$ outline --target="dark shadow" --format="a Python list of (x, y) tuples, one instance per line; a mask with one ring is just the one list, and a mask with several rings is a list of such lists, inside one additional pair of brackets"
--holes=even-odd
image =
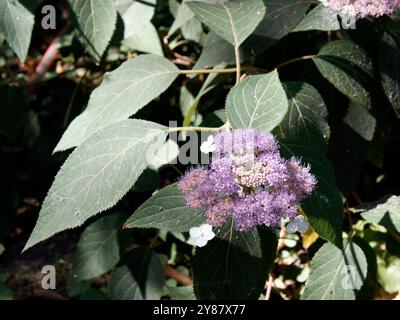
[[(354, 247), (353, 241), (352, 238), (348, 244), (349, 248), (351, 257), (355, 264), (355, 266), (357, 273), (356, 279), (357, 279), (363, 283), (364, 283), (366, 279), (366, 275), (364, 278), (361, 268), (361, 267), (357, 258)], [(347, 289), (353, 291), (355, 296), (357, 296), (358, 291), (362, 288), (362, 284), (361, 287), (356, 289), (356, 286), (359, 283), (352, 283), (352, 285), (355, 289)], [(343, 253), (346, 267), (347, 266), (354, 266), (352, 263), (351, 265), (348, 259), (344, 251)], [(352, 276), (350, 274), (350, 278), (352, 282), (354, 280)], [(343, 249), (346, 250), (346, 248)]]
[(146, 291), (146, 286), (153, 286), (149, 283), (152, 281), (157, 281), (156, 272), (163, 276), (163, 272), (161, 264), (158, 258), (150, 248), (146, 247), (138, 247), (131, 251), (126, 254), (118, 265), (120, 267), (124, 265), (128, 267), (130, 273), (137, 284), (140, 290), (141, 295), (145, 300), (148, 299), (148, 294)]
[(197, 250), (193, 266), (194, 281), (194, 290), (197, 297), (210, 300), (223, 299), (242, 300), (257, 299), (261, 293), (267, 277), (268, 271), (272, 264), (275, 257), (275, 252), (277, 244), (277, 238), (273, 231), (262, 228), (254, 229), (248, 232), (239, 232), (234, 229), (234, 223), (230, 220), (217, 232), (218, 236), (207, 244), (208, 245)]

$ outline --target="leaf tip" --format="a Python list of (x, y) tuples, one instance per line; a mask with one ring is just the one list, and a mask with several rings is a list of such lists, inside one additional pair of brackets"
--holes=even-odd
[(37, 241), (32, 241), (32, 237), (30, 237), (24, 247), (21, 252), (21, 254), (25, 253), (28, 249), (32, 248), (36, 243), (37, 245)]

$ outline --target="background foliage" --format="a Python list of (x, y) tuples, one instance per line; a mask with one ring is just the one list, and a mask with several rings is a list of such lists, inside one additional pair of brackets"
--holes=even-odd
[[(199, 2), (171, 0), (85, 0), (47, 1), (3, 0), (0, 4), (0, 236), (0, 298), (109, 299), (396, 299), (400, 291), (400, 173), (396, 155), (400, 152), (399, 16), (359, 19), (354, 28), (344, 28), (336, 14), (315, 1), (287, 0), (203, 0)], [(179, 153), (176, 143), (167, 139), (170, 119), (180, 126), (219, 127), (228, 121), (232, 128), (244, 127), (273, 132), (279, 140), (283, 156), (300, 156), (318, 179), (317, 189), (300, 209), (313, 227), (305, 234), (287, 234), (284, 228), (275, 232), (261, 228), (245, 233), (235, 231), (231, 221), (222, 227), (216, 238), (203, 248), (195, 248), (186, 243), (189, 229), (204, 222), (203, 215), (186, 207), (175, 183), (188, 167), (183, 164), (169, 164)], [(41, 268), (48, 263), (57, 268), (57, 291), (51, 293), (40, 290)], [(45, 4), (56, 7), (56, 29), (42, 29)], [(349, 290), (343, 267), (348, 265), (356, 267), (356, 280)], [(151, 161), (145, 155), (149, 152), (155, 153)]]

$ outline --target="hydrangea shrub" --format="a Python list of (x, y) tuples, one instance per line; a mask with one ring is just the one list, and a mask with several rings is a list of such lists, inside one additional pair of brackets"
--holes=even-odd
[[(163, 267), (168, 259), (157, 252), (157, 242), (174, 243), (171, 251), (181, 248), (190, 279), (185, 297), (203, 299), (269, 299), (272, 284), (283, 279), (273, 262), (283, 258), (282, 247), (301, 246), (301, 253), (292, 264), (303, 264), (307, 254), (306, 272), (296, 278), (301, 289), (295, 296), (301, 299), (355, 299), (363, 297), (373, 272), (369, 243), (363, 239), (365, 225), (380, 225), (395, 233), (399, 233), (397, 201), (354, 207), (354, 190), (365, 160), (378, 165), (383, 157), (376, 142), (390, 131), (385, 118), (400, 117), (399, 78), (399, 0), (325, 0), (320, 3), (292, 0), (125, 1), (109, 0), (86, 7), (78, 0), (68, 0), (68, 7), (76, 37), (88, 57), (101, 66), (109, 61), (117, 48), (119, 57), (104, 74), (103, 80), (92, 92), (87, 107), (67, 127), (55, 150), (59, 152), (74, 148), (59, 171), (42, 205), (37, 222), (24, 251), (56, 234), (85, 225), (75, 258), (73, 273), (77, 281), (87, 281), (111, 271), (107, 296), (117, 299), (158, 299), (164, 296), (174, 298), (181, 287), (165, 282)], [(13, 31), (0, 21), (0, 32), (22, 62), (26, 58), (34, 15), (17, 0), (6, 0), (30, 22), (23, 25), (16, 19)], [(127, 213), (117, 213), (115, 207), (121, 204), (123, 196), (141, 201)], [(136, 232), (155, 232), (151, 241), (137, 240)], [(119, 44), (114, 44), (119, 22), (126, 28)], [(165, 168), (171, 169), (155, 187), (149, 186), (154, 173), (157, 181)], [(392, 215), (393, 226), (371, 214)], [(357, 21), (348, 29), (343, 17), (353, 17)], [(182, 161), (188, 150), (195, 155), (190, 161)], [(173, 100), (180, 108), (163, 108)], [(143, 269), (153, 278), (149, 280), (139, 272)], [(163, 16), (156, 26), (151, 17)], [(100, 30), (88, 28), (89, 22)], [(177, 261), (175, 253), (168, 261)]]

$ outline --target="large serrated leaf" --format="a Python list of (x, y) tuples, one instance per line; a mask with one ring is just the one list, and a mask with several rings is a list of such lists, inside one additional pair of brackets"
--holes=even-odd
[(188, 231), (193, 227), (200, 225), (206, 221), (205, 217), (201, 212), (195, 211), (187, 207), (184, 201), (183, 196), (176, 183), (171, 185), (166, 187), (156, 193), (138, 208), (134, 214), (129, 218), (125, 224), (124, 228), (155, 228), (175, 232), (183, 232)]
[[(170, 36), (174, 33), (179, 29), (182, 29), (182, 34), (184, 29), (186, 25), (187, 26), (199, 24), (199, 21), (195, 18), (194, 14), (189, 8), (186, 4), (187, 0), (183, 0), (181, 4), (177, 3), (177, 8), (175, 14), (175, 19), (168, 32), (168, 36)], [(202, 30), (201, 25), (200, 26), (200, 30)], [(170, 5), (171, 7), (171, 2)]]
[(227, 97), (226, 106), (229, 122), (233, 128), (252, 128), (264, 131), (270, 131), (278, 125), (284, 117), (288, 108), (288, 100), (279, 78), (277, 70), (264, 75), (250, 76), (243, 80), (232, 89)]
[(142, 55), (134, 59), (127, 61), (114, 71), (105, 75), (103, 82), (92, 94), (87, 109), (72, 122), (55, 149), (55, 152), (64, 150), (79, 145), (97, 131), (118, 121), (126, 119), (136, 112), (167, 89), (178, 75), (178, 68), (165, 58), (155, 55)]
[(249, 38), (244, 45), (245, 49), (253, 51), (257, 54), (262, 52), (291, 32), (294, 28), (304, 16), (310, 5), (309, 1), (287, 0), (264, 0), (265, 5), (267, 8), (267, 14), (257, 27), (253, 34)]
[(123, 264), (114, 270), (108, 284), (108, 295), (110, 299), (117, 300), (157, 300), (161, 298), (165, 281), (162, 264), (160, 258), (150, 248), (138, 247), (127, 254), (124, 258), (125, 265)]
[(121, 251), (120, 245), (123, 241), (122, 232), (122, 226), (125, 216), (121, 214), (114, 214), (112, 215), (103, 217), (87, 227), (81, 236), (74, 255), (73, 272), (75, 278), (80, 281), (95, 278), (110, 270), (120, 261)]
[(184, 24), (181, 28), (182, 34), (185, 39), (190, 40), (196, 42), (200, 42), (202, 38), (203, 32), (203, 27), (201, 23), (194, 17)]
[(158, 34), (156, 29), (151, 22), (151, 20), (154, 14), (156, 5), (156, 0), (149, 0), (145, 2), (132, 1), (131, 5), (125, 10), (123, 10), (117, 5), (117, 9), (121, 15), (124, 25), (124, 44), (131, 49), (143, 52), (156, 54), (162, 56), (163, 52)]
[[(169, 0), (169, 8), (171, 12), (175, 19), (168, 32), (168, 37), (169, 37), (180, 28), (183, 36), (185, 39), (197, 42), (199, 43), (201, 39), (203, 33), (203, 29), (202, 25), (194, 15), (194, 14), (185, 3), (188, 0), (185, 0), (180, 3), (176, 0)], [(204, 2), (214, 3), (219, 0), (209, 0)]]
[(376, 120), (373, 115), (369, 112), (367, 108), (354, 103), (351, 103), (344, 118), (343, 117), (343, 122), (355, 131), (360, 136), (367, 141), (372, 141), (375, 132), (376, 124)]
[(287, 82), (284, 86), (289, 102), (289, 107), (285, 117), (273, 132), (280, 138), (294, 138), (303, 140), (309, 144), (320, 150), (326, 151), (330, 133), (330, 129), (327, 121), (328, 111), (321, 96), (315, 88), (308, 84), (303, 82)]
[(360, 105), (366, 107), (370, 107), (370, 95), (365, 87), (369, 82), (369, 78), (373, 76), (373, 72), (372, 61), (367, 54), (361, 47), (350, 41), (346, 40), (339, 40), (328, 43), (324, 46), (313, 60), (322, 75), (334, 86), (351, 100)]
[(290, 0), (264, 0), (268, 13), (256, 28), (254, 34), (273, 39), (280, 39), (290, 32), (294, 26), (303, 17), (310, 5), (310, 3), (306, 1)]
[(69, 0), (69, 1), (73, 14), (74, 21), (79, 33), (79, 39), (91, 56), (97, 60), (100, 60), (111, 39), (115, 29), (117, 18), (117, 14), (114, 1), (110, 0)]
[(382, 42), (379, 53), (379, 68), (382, 80), (382, 82), (386, 95), (391, 103), (398, 117), (400, 118), (400, 53), (399, 44), (400, 42), (395, 40), (392, 36), (387, 33), (385, 33), (383, 37)]
[(327, 242), (314, 256), (311, 263), (311, 271), (305, 287), (301, 300), (352, 300), (356, 299), (357, 293), (359, 291), (366, 279), (368, 268), (366, 256), (360, 246), (351, 240), (345, 239), (343, 243), (343, 248), (341, 249)]
[(306, 15), (295, 28), (294, 31), (306, 31), (313, 30), (330, 31), (339, 30), (341, 26), (340, 22), (338, 18), (338, 14), (332, 10), (327, 6), (322, 5), (324, 4), (319, 4)]
[(34, 24), (34, 15), (25, 4), (26, 1), (12, 0), (2, 0), (0, 3), (0, 34), (4, 35), (5, 38), (10, 46), (17, 55), (21, 62), (25, 61), (31, 39), (32, 32)]
[(129, 190), (146, 167), (151, 156), (164, 142), (166, 137), (166, 128), (155, 123), (139, 120), (125, 120), (108, 127), (95, 134), (71, 154), (58, 173), (42, 206), (37, 223), (26, 245), (24, 250), (40, 242), (61, 231), (82, 225), (89, 218), (115, 205)]
[(230, 219), (218, 232), (217, 237), (210, 242), (203, 248), (199, 248), (196, 254), (193, 266), (194, 286), (194, 290), (198, 299), (258, 299), (266, 281), (269, 269), (274, 261), (277, 243), (277, 238), (273, 231), (262, 228), (254, 229), (248, 232), (239, 232), (234, 229), (234, 222)]
[(191, 286), (171, 287), (167, 286), (167, 290), (171, 300), (194, 300), (196, 299), (193, 291), (193, 287)]
[(264, 16), (266, 11), (266, 9), (262, 0), (234, 0), (224, 2), (221, 4), (211, 4), (195, 1), (187, 1), (186, 4), (194, 13), (197, 18), (215, 32), (230, 43), (238, 47), (255, 29)]
[(362, 212), (362, 217), (369, 222), (381, 225), (389, 229), (395, 230), (400, 233), (400, 196), (387, 196), (382, 198), (376, 202), (364, 204), (358, 207), (357, 210)]
[(205, 38), (204, 43), (203, 49), (199, 58), (195, 65), (194, 64), (193, 69), (202, 69), (206, 68), (213, 67), (220, 64), (225, 64), (229, 65), (235, 63), (235, 51), (233, 45), (225, 41), (219, 36), (215, 32), (210, 31)]
[(314, 146), (306, 144), (301, 140), (291, 139), (280, 141), (281, 148), (281, 152), (285, 157), (289, 157), (293, 156), (301, 158), (304, 164), (311, 164), (311, 171), (317, 179), (317, 185), (316, 189), (311, 196), (303, 201), (302, 206), (309, 221), (314, 230), (323, 238), (339, 246), (342, 244), (342, 222), (343, 206), (341, 197), (335, 183), (335, 178), (330, 164), (321, 151), (314, 148)]

